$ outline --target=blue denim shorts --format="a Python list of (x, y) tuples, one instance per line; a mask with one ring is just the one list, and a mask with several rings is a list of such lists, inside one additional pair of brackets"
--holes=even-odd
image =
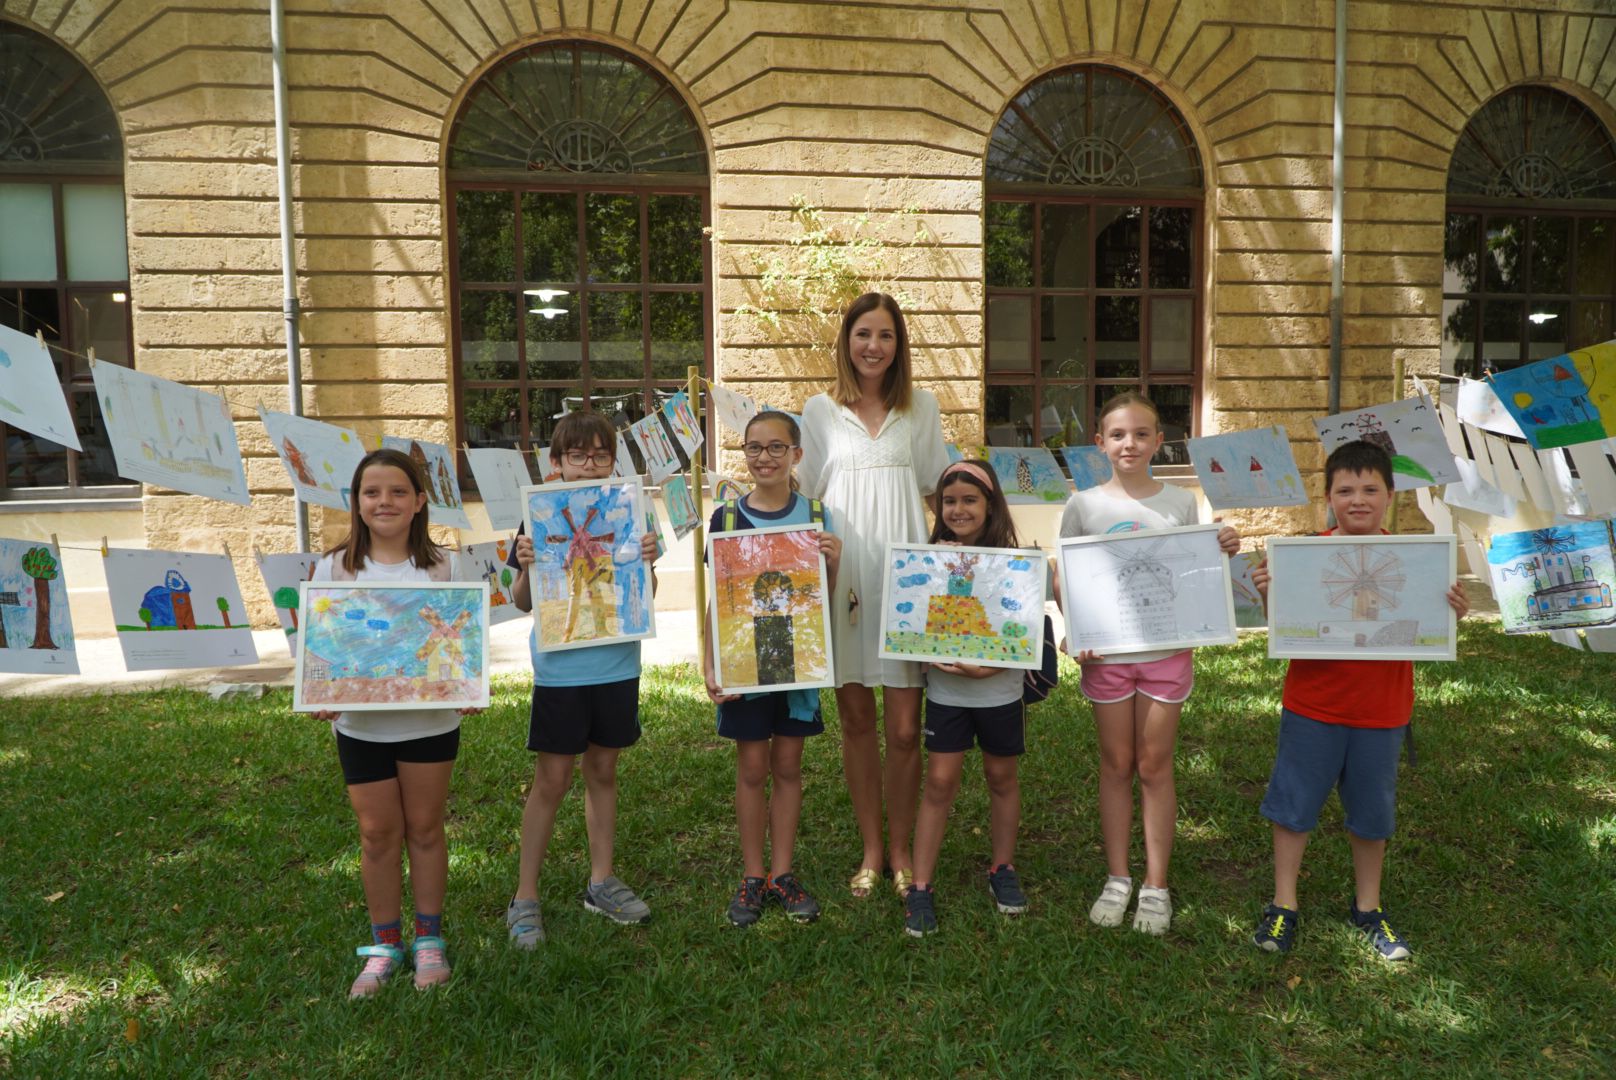
[(1408, 725), (1391, 728), (1356, 728), (1320, 722), (1282, 709), (1277, 754), (1260, 813), (1274, 823), (1296, 832), (1309, 833), (1316, 827), (1319, 813), (1333, 788), (1338, 790), (1345, 814), (1345, 827), (1352, 835), (1369, 840), (1389, 839), (1395, 829), (1396, 784), (1399, 756)]

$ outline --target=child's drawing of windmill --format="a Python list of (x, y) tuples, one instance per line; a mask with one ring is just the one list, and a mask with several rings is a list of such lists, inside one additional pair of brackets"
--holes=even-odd
[(1348, 621), (1327, 620), (1319, 624), (1319, 639), (1359, 647), (1370, 645), (1415, 644), (1418, 620), (1382, 620), (1382, 611), (1395, 611), (1398, 606), (1398, 595), (1407, 583), (1401, 558), (1389, 551), (1377, 551), (1366, 545), (1355, 545), (1331, 555), (1320, 580), (1330, 606), (1346, 610), (1351, 615)]
[(597, 534), (588, 531), (599, 507), (591, 506), (587, 510), (582, 525), (575, 523), (570, 508), (562, 508), (561, 515), (571, 533), (564, 535), (547, 535), (546, 543), (568, 545), (563, 558), (569, 584), (569, 607), (562, 641), (574, 642), (578, 616), (582, 607), (588, 606), (597, 637), (611, 634), (610, 615), (615, 606), (615, 570), (609, 546), (615, 539), (615, 531)]

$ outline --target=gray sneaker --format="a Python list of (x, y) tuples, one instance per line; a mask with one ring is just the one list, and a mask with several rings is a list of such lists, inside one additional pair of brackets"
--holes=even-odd
[(650, 922), (651, 914), (649, 907), (615, 876), (610, 876), (602, 882), (588, 885), (583, 903), (588, 911), (605, 916), (622, 925), (637, 925)]
[(545, 940), (539, 901), (535, 900), (512, 900), (506, 914), (506, 922), (511, 946), (522, 950), (532, 950)]

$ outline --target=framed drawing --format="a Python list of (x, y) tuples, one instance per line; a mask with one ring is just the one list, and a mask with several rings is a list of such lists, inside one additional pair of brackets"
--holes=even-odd
[(300, 584), (303, 640), (297, 652), (294, 679), (294, 711), (364, 711), (409, 708), (485, 708), (490, 703), (487, 655), (489, 592), (486, 583), (418, 582), (403, 584), (365, 582), (304, 582)]
[(647, 533), (646, 501), (640, 478), (630, 477), (555, 483), (523, 488), (524, 517), (528, 533), (533, 539), (535, 560), (529, 571), (537, 650), (552, 651), (645, 638), (654, 633), (651, 573), (641, 554), (642, 539)]
[(829, 591), (817, 526), (790, 525), (708, 536), (707, 559), (711, 585), (711, 636), (717, 680), (727, 694), (827, 687), (834, 685), (830, 624)]
[(1456, 617), (1445, 596), (1456, 578), (1456, 539), (1452, 536), (1389, 536), (1272, 537), (1266, 544), (1271, 577), (1269, 596), (1269, 657), (1274, 658), (1452, 660), (1456, 658)]
[(1048, 557), (1041, 551), (937, 545), (889, 543), (882, 599), (880, 657), (884, 659), (970, 663), (987, 667), (1038, 669), (1042, 661), (1042, 617), (1044, 610)]
[(1580, 627), (1598, 627), (1616, 623), (1613, 589), (1616, 585), (1616, 556), (1612, 544), (1611, 527), (1608, 521), (1592, 521), (1493, 535), (1487, 554), (1488, 571), (1506, 633), (1516, 634)]
[(1089, 649), (1103, 656), (1235, 642), (1238, 638), (1228, 559), (1217, 543), (1218, 524), (1061, 539), (1059, 559), (1068, 649), (1073, 654)]

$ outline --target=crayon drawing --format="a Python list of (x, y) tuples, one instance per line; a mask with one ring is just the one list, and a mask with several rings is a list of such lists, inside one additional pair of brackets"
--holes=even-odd
[(1239, 628), (1261, 628), (1267, 626), (1267, 617), (1263, 599), (1252, 581), (1252, 571), (1265, 560), (1261, 551), (1239, 552), (1230, 558), (1231, 585), (1234, 601), (1236, 624)]
[(1609, 521), (1562, 524), (1540, 529), (1493, 535), (1487, 554), (1488, 571), (1506, 633), (1515, 634), (1557, 629), (1616, 625), (1616, 606), (1613, 602), (1613, 589), (1616, 585), (1616, 560)]
[(1087, 490), (1107, 482), (1114, 474), (1109, 460), (1097, 445), (1061, 447), (1061, 453), (1076, 490)]
[(1359, 439), (1381, 446), (1392, 457), (1394, 490), (1408, 490), (1426, 485), (1453, 483), (1459, 477), (1435, 410), (1428, 398), (1413, 397), (1367, 408), (1338, 414), (1313, 421), (1326, 454), (1342, 444)]
[(414, 460), (421, 471), (426, 485), (431, 523), (458, 529), (471, 529), (471, 522), (464, 510), (457, 477), (456, 462), (453, 452), (445, 445), (401, 437), (384, 435), (381, 442), (384, 447), (400, 451)]
[(712, 638), (717, 680), (727, 693), (817, 688), (833, 685), (825, 563), (819, 549), (818, 527), (783, 526), (708, 537), (708, 556), (712, 601)]
[(685, 454), (687, 465), (689, 455), (702, 445), (703, 437), (692, 410), (688, 393), (684, 390), (680, 390), (661, 404), (661, 411), (665, 420)]
[(129, 671), (240, 666), (258, 661), (246, 609), (228, 556), (171, 551), (113, 548), (105, 556), (107, 588), (115, 625)]
[(457, 565), (457, 579), (470, 582), (486, 582), (489, 588), (489, 624), (494, 625), (520, 618), (525, 614), (517, 608), (512, 590), (518, 571), (506, 564), (512, 546), (505, 538), (488, 542), (462, 545)]
[(1037, 669), (1042, 662), (1042, 623), (1048, 562), (1043, 552), (939, 545), (889, 544), (881, 614), (881, 658), (939, 662), (965, 662), (988, 667)]
[(1534, 449), (1548, 449), (1601, 440), (1616, 435), (1616, 339), (1557, 357), (1529, 363), (1491, 376), (1493, 389)]
[(1456, 575), (1456, 539), (1451, 536), (1348, 536), (1272, 538), (1266, 545), (1273, 585), (1269, 590), (1269, 656), (1274, 658), (1454, 660), (1456, 653), (1455, 615), (1445, 596)]
[(1007, 447), (987, 446), (982, 448), (982, 455), (996, 473), (1010, 504), (1044, 504), (1065, 502), (1071, 492), (1065, 476), (1051, 451), (1043, 447)]
[(79, 674), (65, 579), (59, 549), (48, 541), (0, 540), (0, 671), (24, 674)]
[(682, 539), (686, 536), (700, 523), (698, 513), (690, 492), (688, 481), (682, 474), (669, 479), (661, 488), (666, 511), (677, 538)]
[(638, 477), (551, 484), (523, 489), (525, 525), (534, 542), (535, 560), (529, 571), (538, 650), (550, 651), (650, 637), (654, 632), (651, 576), (641, 553), (642, 538), (647, 535), (644, 492)]
[(258, 408), (258, 414), (289, 476), (298, 500), (338, 510), (349, 510), (351, 495), (350, 486), (355, 469), (366, 452), (357, 433), (349, 429), (320, 421)]
[(1277, 425), (1271, 427), (1238, 431), (1213, 436), (1187, 439), (1187, 451), (1208, 501), (1214, 510), (1236, 507), (1269, 507), (1303, 505), (1308, 502), (1285, 429)]
[(710, 386), (710, 397), (714, 412), (722, 423), (736, 435), (744, 435), (744, 430), (751, 417), (759, 411), (759, 405), (753, 399), (730, 390), (720, 385), (714, 384)]
[(231, 414), (225, 401), (217, 395), (106, 362), (96, 362), (91, 371), (104, 422), (120, 477), (243, 505), (251, 503)]
[(669, 476), (681, 470), (681, 453), (668, 427), (664, 424), (662, 414), (658, 412), (647, 415), (628, 428), (633, 443), (638, 449), (651, 483), (659, 484)]
[(714, 499), (719, 502), (738, 500), (751, 490), (751, 485), (740, 480), (714, 472), (709, 474), (711, 486), (711, 493)]
[(1107, 656), (1159, 649), (1233, 643), (1237, 638), (1228, 560), (1217, 544), (1218, 524), (1062, 539), (1059, 544), (1068, 647), (1072, 653), (1085, 649)]
[(0, 323), (0, 422), (75, 450), (83, 450), (65, 397), (53, 358), (40, 340)]
[(487, 653), (489, 594), (486, 585), (458, 583), (305, 582), (301, 587), (303, 638), (294, 675), (294, 711), (362, 711), (421, 707), (444, 708), (484, 708), (490, 703)]
[(492, 528), (499, 530), (514, 530), (522, 521), (521, 488), (534, 484), (523, 453), (513, 449), (487, 448), (468, 448), (466, 454)]
[(300, 629), (298, 620), (300, 599), (299, 585), (311, 578), (320, 555), (313, 553), (270, 554), (256, 553), (255, 558), (262, 578), (288, 642), (288, 648), (295, 656), (297, 637)]

